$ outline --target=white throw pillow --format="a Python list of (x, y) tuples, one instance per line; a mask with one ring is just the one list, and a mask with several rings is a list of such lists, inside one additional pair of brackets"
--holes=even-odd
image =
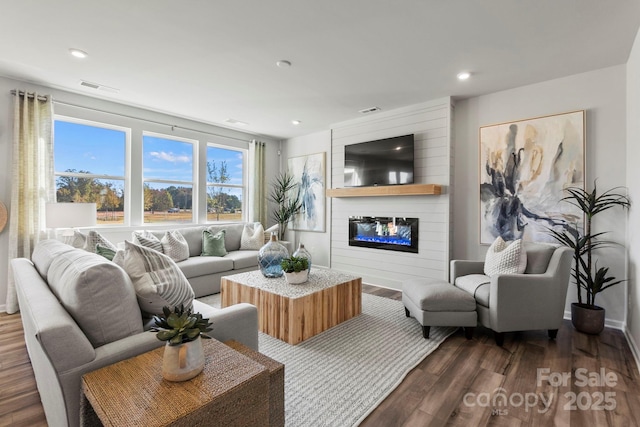
[(152, 249), (125, 241), (125, 249), (123, 254), (117, 253), (113, 261), (121, 266), (128, 274), (134, 286), (140, 307), (143, 312), (150, 314), (162, 314), (162, 306), (168, 306), (172, 309), (183, 304), (185, 308), (190, 308), (195, 295), (190, 284), (180, 269), (170, 257)]
[(522, 240), (520, 239), (508, 242), (504, 241), (501, 237), (498, 237), (489, 248), (486, 255), (484, 266), (484, 273), (489, 277), (501, 274), (521, 274), (525, 272), (527, 261), (526, 252)]
[(99, 233), (91, 229), (86, 236), (86, 240), (83, 249), (96, 254), (96, 245), (100, 244), (102, 246), (115, 251), (117, 250), (117, 247), (110, 242)]
[(161, 240), (162, 252), (176, 262), (185, 260), (189, 258), (189, 247), (187, 242), (183, 235), (178, 230), (167, 231)]
[(132, 237), (133, 243), (150, 248), (162, 253), (163, 251), (163, 246), (160, 240), (153, 234), (146, 230), (141, 231), (136, 231), (132, 232)]
[(242, 232), (241, 239), (240, 250), (259, 250), (264, 244), (264, 229), (261, 223), (257, 222), (252, 224), (245, 224)]
[(83, 249), (86, 243), (87, 236), (78, 230), (74, 230), (72, 236), (64, 236), (61, 240), (65, 243), (79, 249)]

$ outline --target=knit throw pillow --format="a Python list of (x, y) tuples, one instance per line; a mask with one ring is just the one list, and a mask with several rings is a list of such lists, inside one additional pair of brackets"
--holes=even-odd
[(125, 241), (125, 249), (122, 255), (119, 251), (114, 257), (113, 261), (121, 266), (128, 274), (133, 284), (141, 310), (148, 314), (163, 314), (162, 307), (167, 306), (173, 308), (182, 305), (186, 308), (191, 308), (193, 300), (195, 296), (192, 287), (180, 269), (170, 257), (152, 249)]
[(489, 277), (501, 274), (521, 274), (525, 272), (527, 261), (526, 252), (523, 243), (521, 239), (507, 242), (502, 239), (502, 237), (498, 237), (489, 248), (486, 255), (484, 266), (484, 273)]
[(92, 253), (96, 253), (96, 246), (100, 245), (103, 247), (108, 248), (116, 252), (117, 247), (106, 239), (99, 233), (93, 230), (92, 230), (87, 233), (84, 249)]
[(189, 258), (189, 247), (187, 242), (183, 235), (178, 230), (167, 231), (161, 240), (162, 252), (168, 256), (176, 262), (185, 260)]
[(242, 232), (240, 250), (259, 250), (264, 244), (264, 229), (261, 223), (257, 222), (252, 224), (245, 224)]
[(163, 253), (163, 246), (160, 240), (153, 234), (146, 230), (142, 231), (134, 231), (132, 234), (133, 243), (141, 245), (157, 251)]

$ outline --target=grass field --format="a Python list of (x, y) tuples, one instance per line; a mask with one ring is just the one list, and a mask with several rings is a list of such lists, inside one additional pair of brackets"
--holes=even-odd
[[(170, 213), (166, 212), (144, 212), (144, 223), (189, 223), (193, 222), (192, 212), (183, 212)], [(98, 212), (97, 223), (99, 225), (113, 225), (124, 224), (124, 212)], [(219, 214), (211, 213), (207, 213), (207, 221), (242, 221), (242, 213), (223, 213)]]

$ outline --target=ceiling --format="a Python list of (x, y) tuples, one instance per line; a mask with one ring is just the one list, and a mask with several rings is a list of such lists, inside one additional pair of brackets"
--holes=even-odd
[[(151, 0), (56, 0), (1, 0), (0, 9), (5, 17), (0, 28), (0, 75), (245, 131), (282, 139), (329, 129), (331, 124), (360, 117), (359, 110), (374, 107), (388, 110), (446, 96), (461, 99), (625, 63), (640, 25), (640, 1), (636, 0), (487, 0), (483, 1), (443, 0), (191, 0), (183, 1)], [(82, 80), (117, 89), (117, 93), (80, 86)], [(78, 48), (90, 54), (84, 61), (69, 55), (68, 48)], [(457, 81), (456, 74), (465, 69), (473, 74), (468, 81)], [(289, 60), (290, 68), (278, 68), (277, 60)], [(228, 118), (248, 123), (245, 127), (229, 124)]]

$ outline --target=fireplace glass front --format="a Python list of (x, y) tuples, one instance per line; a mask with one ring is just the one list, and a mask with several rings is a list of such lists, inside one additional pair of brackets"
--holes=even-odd
[(351, 216), (349, 219), (349, 245), (354, 246), (414, 253), (418, 253), (418, 218), (390, 217), (375, 217)]

